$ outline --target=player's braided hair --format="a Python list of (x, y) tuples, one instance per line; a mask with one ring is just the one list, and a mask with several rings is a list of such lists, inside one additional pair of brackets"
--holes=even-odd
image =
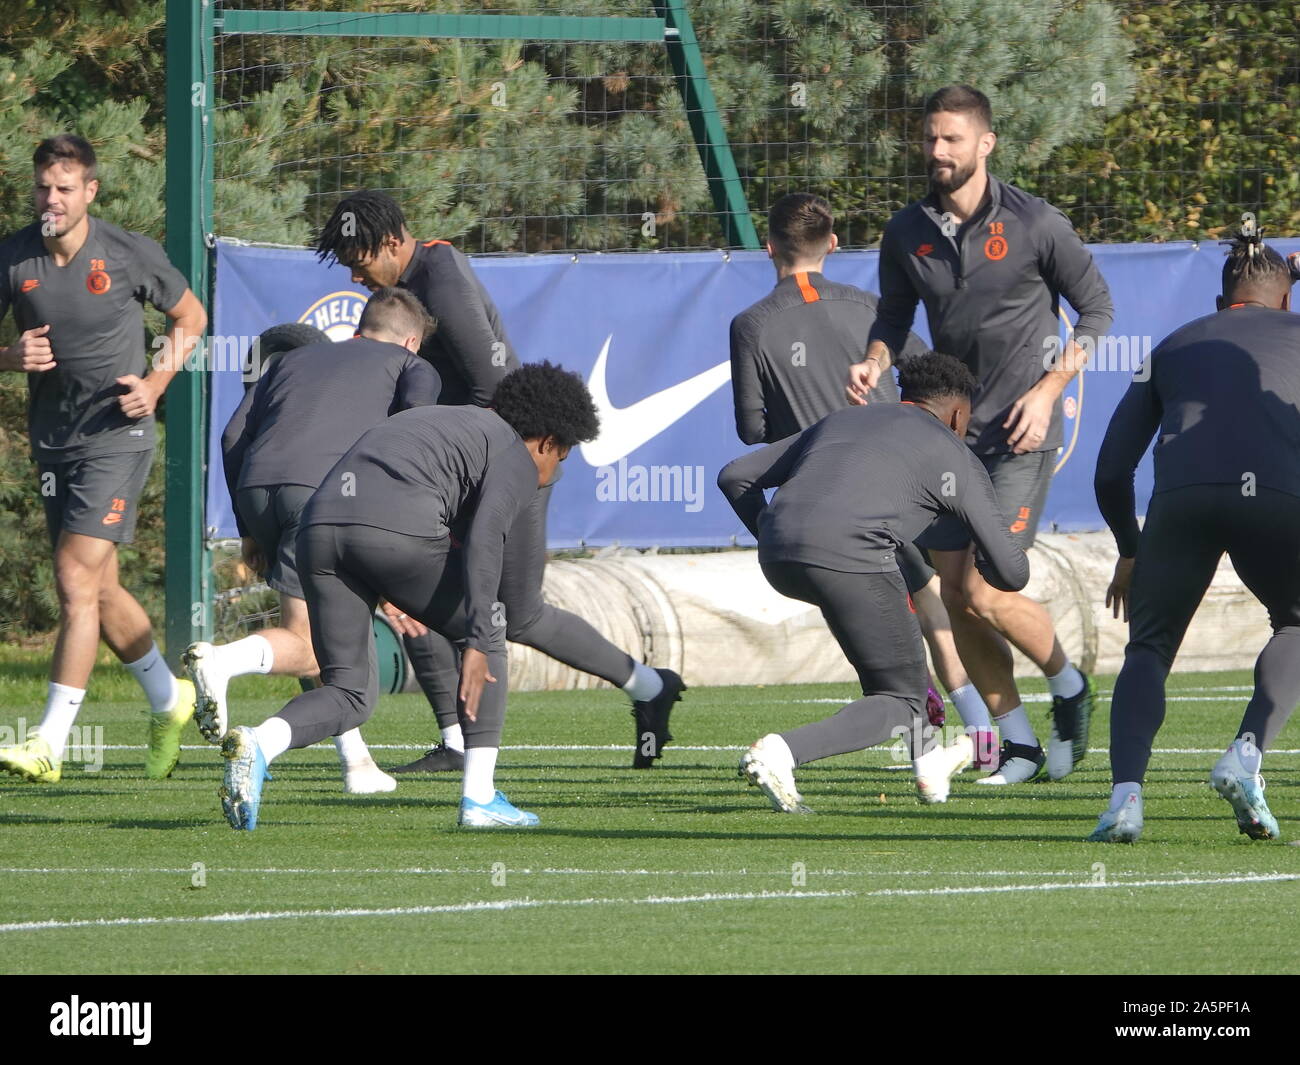
[(1264, 243), (1261, 228), (1252, 221), (1247, 221), (1229, 240), (1220, 242), (1229, 248), (1222, 274), (1223, 294), (1228, 295), (1239, 289), (1284, 287), (1291, 285), (1292, 275), (1290, 267), (1278, 252)]
[(909, 359), (899, 367), (899, 382), (902, 400), (914, 402), (921, 400), (948, 397), (964, 397), (972, 400), (977, 388), (975, 378), (964, 364), (950, 355), (929, 351)]
[(581, 376), (545, 361), (524, 365), (504, 377), (496, 387), (491, 406), (524, 439), (539, 439), (550, 436), (562, 447), (572, 447), (595, 438), (599, 431), (599, 418), (592, 398)]
[(330, 258), (349, 263), (359, 255), (370, 256), (377, 254), (385, 240), (391, 238), (403, 239), (407, 222), (400, 207), (391, 197), (379, 191), (363, 190), (346, 197), (338, 204), (318, 235), (316, 245), (319, 260), (324, 261)]

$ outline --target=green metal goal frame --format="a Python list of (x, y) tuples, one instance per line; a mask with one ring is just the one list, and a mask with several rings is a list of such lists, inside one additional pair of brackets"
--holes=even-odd
[[(395, 37), (613, 42), (664, 44), (729, 246), (756, 249), (760, 246), (685, 0), (654, 4), (655, 17), (625, 17), (224, 10), (218, 15), (211, 0), (166, 0), (166, 250), (195, 293), (209, 306), (213, 233), (213, 151), (214, 39), (216, 34)], [(165, 537), (166, 648), (172, 661), (192, 640), (210, 637), (212, 626), (212, 579), (204, 519), (206, 416), (206, 375), (183, 372), (169, 390), (167, 403)]]

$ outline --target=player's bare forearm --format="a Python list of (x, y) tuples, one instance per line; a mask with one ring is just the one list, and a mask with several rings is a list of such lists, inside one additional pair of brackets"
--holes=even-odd
[(1044, 374), (1035, 387), (1054, 401), (1062, 394), (1071, 382), (1086, 367), (1088, 360), (1088, 353), (1071, 339), (1066, 345), (1060, 359), (1049, 369)]
[(846, 395), (850, 402), (857, 404), (865, 404), (870, 391), (875, 388), (882, 375), (887, 371), (892, 363), (892, 357), (889, 347), (884, 341), (876, 340), (870, 343), (866, 354), (863, 360), (850, 366), (846, 386)]
[(875, 340), (870, 343), (865, 356), (866, 360), (875, 359), (880, 362), (882, 369), (887, 369), (892, 365), (893, 359), (891, 350), (883, 340)]

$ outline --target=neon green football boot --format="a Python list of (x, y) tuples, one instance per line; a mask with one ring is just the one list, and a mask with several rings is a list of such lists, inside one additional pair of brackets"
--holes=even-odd
[(32, 733), (24, 743), (0, 748), (0, 770), (32, 782), (57, 783), (61, 778), (61, 760), (54, 758), (49, 743), (37, 733)]
[(161, 713), (149, 713), (148, 748), (145, 763), (146, 776), (150, 779), (161, 780), (171, 775), (179, 759), (181, 739), (186, 723), (194, 717), (196, 698), (194, 685), (189, 679), (177, 679), (177, 700), (171, 710)]

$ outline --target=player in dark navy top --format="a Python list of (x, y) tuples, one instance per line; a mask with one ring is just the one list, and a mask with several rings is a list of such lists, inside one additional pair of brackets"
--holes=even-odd
[[(435, 403), (439, 388), (437, 375), (426, 361), (415, 355), (433, 325), (417, 299), (403, 289), (389, 288), (377, 290), (363, 309), (356, 338), (336, 343), (315, 329), (318, 339), (278, 354), (230, 418), (222, 437), (223, 463), (242, 542), (244, 561), (280, 595), (280, 623), (225, 645), (198, 641), (181, 656), (196, 689), (198, 726), (209, 742), (219, 743), (228, 729), (226, 694), (230, 678), (251, 673), (314, 677), (319, 671), (312, 649), (309, 615), (297, 562), (296, 545), (303, 509), (330, 469), (365, 432), (399, 411)], [(343, 769), (345, 790), (356, 795), (392, 791), (397, 782), (377, 767), (357, 729), (334, 738)]]
[[(440, 326), (422, 351), (443, 377), (442, 403), (488, 405), (496, 383), (518, 363), (494, 304), (462, 255), (445, 241), (415, 242), (399, 206), (383, 193), (364, 191), (342, 199), (322, 229), (316, 245), (323, 258), (334, 257), (352, 270), (355, 282), (371, 287), (395, 283), (416, 295)], [(629, 694), (635, 726), (634, 768), (649, 768), (662, 754), (664, 744), (672, 738), (668, 728), (670, 712), (685, 686), (676, 671), (646, 666), (606, 639), (586, 619), (548, 604), (542, 594), (546, 552), (546, 517), (553, 485), (545, 485), (512, 531), (499, 592), (508, 622), (507, 639), (532, 647), (575, 669), (598, 677)], [(420, 759), (395, 771), (436, 771), (458, 767), (453, 744), (460, 742), (454, 714), (423, 681), (437, 715), (444, 742)], [(431, 674), (445, 675), (454, 660), (454, 651), (433, 634), (405, 641), (412, 658)]]
[[(1003, 522), (987, 472), (962, 441), (975, 385), (969, 371), (952, 357), (930, 354), (911, 359), (900, 372), (905, 403), (877, 403), (834, 411), (807, 430), (731, 462), (719, 475), (719, 486), (758, 542), (760, 566), (772, 586), (784, 595), (816, 605), (859, 676), (863, 697), (822, 721), (760, 739), (742, 758), (741, 771), (782, 812), (804, 811), (793, 777), (794, 766), (905, 737), (913, 754), (919, 796), (923, 802), (946, 802), (951, 777), (971, 761), (972, 738), (962, 734), (949, 747), (923, 745), (926, 669), (919, 627), (895, 555), (941, 515), (955, 516), (974, 536), (977, 572), (994, 586), (1006, 590), (1022, 588), (1028, 577), (1028, 561)], [(777, 489), (769, 504), (764, 489)]]
[[(976, 89), (956, 84), (937, 91), (926, 102), (924, 135), (931, 194), (893, 215), (882, 237), (880, 272), (881, 301), (865, 359), (850, 371), (849, 395), (860, 403), (902, 347), (919, 301), (925, 304), (934, 347), (965, 362), (979, 383), (966, 440), (988, 469), (1010, 528), (1026, 549), (1032, 544), (1062, 439), (1062, 394), (1113, 317), (1109, 292), (1090, 255), (1059, 209), (989, 175), (986, 162), (996, 143), (989, 100)], [(1045, 769), (1055, 780), (1066, 776), (1086, 754), (1093, 685), (1072, 664), (1056, 639), (1048, 610), (1023, 595), (996, 590), (979, 580), (971, 562), (969, 535), (953, 521), (941, 521), (922, 538), (939, 573), (960, 656), (994, 716), (1004, 741), (1000, 768), (983, 782), (1004, 785), (1034, 779)], [(1045, 672), (1053, 696), (1051, 741), (1044, 756), (1015, 684), (1008, 640)], [(1060, 350), (1058, 308), (1063, 295), (1079, 313), (1072, 340)]]
[[(117, 544), (132, 541), (140, 499), (153, 457), (155, 411), (166, 388), (208, 323), (203, 307), (155, 241), (93, 217), (88, 211), (99, 189), (94, 149), (80, 137), (60, 135), (41, 142), (34, 155), (36, 220), (0, 245), (0, 318), (12, 308), (19, 335), (16, 343), (0, 352), (0, 369), (28, 373), (30, 436), (53, 554), (60, 618), (45, 709), (39, 726), (28, 740), (0, 750), (0, 768), (29, 780), (57, 782), (69, 733), (85, 695), (101, 637), (143, 686), (151, 707), (146, 774), (154, 779), (169, 776), (179, 756), (181, 730), (193, 712), (193, 687), (174, 678), (154, 642), (148, 616), (118, 579)], [(150, 367), (144, 343), (143, 303), (162, 309), (169, 319), (168, 332)]]
[[(846, 372), (864, 353), (865, 341), (876, 320), (877, 297), (854, 286), (828, 281), (822, 273), (826, 256), (838, 247), (829, 203), (810, 193), (793, 193), (779, 199), (770, 212), (767, 248), (778, 276), (774, 290), (732, 320), (730, 332), (732, 380), (737, 430), (744, 443), (774, 442), (806, 429), (828, 414), (849, 405), (843, 384)], [(963, 720), (988, 723), (988, 711), (960, 661), (936, 576), (919, 548), (909, 542), (900, 547), (898, 560), (937, 672)], [(975, 766), (993, 769), (999, 757), (991, 728), (975, 729)], [(874, 402), (898, 402), (898, 390), (891, 372), (878, 379), (869, 398)], [(927, 351), (921, 339), (908, 331), (898, 362)], [(934, 720), (942, 721), (943, 700), (930, 686), (926, 704)]]
[(299, 696), (257, 728), (234, 728), (222, 743), (227, 765), (222, 796), (224, 814), (235, 829), (255, 829), (267, 764), (287, 749), (303, 747), (362, 725), (372, 712), (379, 692), (371, 629), (375, 605), (381, 597), (449, 639), (463, 641), (458, 713), (466, 744), (460, 825), (479, 828), (536, 826), (537, 816), (518, 810), (495, 788), (494, 773), (506, 708), (506, 621), (498, 595), (506, 545), (515, 523), (573, 446), (595, 437), (599, 419), (581, 378), (543, 362), (513, 371), (495, 390), (492, 410), (471, 405), (418, 407), (396, 414), (364, 434), (327, 474), (303, 513), (298, 561), (312, 620), (313, 645), (321, 668), (322, 686)]
[[(1098, 841), (1135, 842), (1143, 828), (1142, 787), (1154, 739), (1165, 715), (1165, 681), (1188, 626), (1226, 552), (1241, 580), (1267, 609), (1273, 634), (1256, 661), (1254, 689), (1235, 739), (1212, 770), (1210, 783), (1232, 806), (1240, 831), (1258, 840), (1278, 837), (1278, 826), (1265, 801), (1260, 761), (1300, 701), (1300, 317), (1290, 312), (1291, 275), (1282, 257), (1262, 243), (1252, 224), (1246, 233), (1233, 240), (1216, 312), (1178, 329), (1155, 348), (1115, 411), (1098, 455), (1095, 482), (1098, 504), (1116, 539), (1120, 557), (1105, 602), (1130, 622), (1130, 637), (1111, 703), (1112, 799), (1091, 838)], [(1134, 470), (1155, 436), (1154, 477), (1145, 523), (1139, 534), (1134, 497)]]

